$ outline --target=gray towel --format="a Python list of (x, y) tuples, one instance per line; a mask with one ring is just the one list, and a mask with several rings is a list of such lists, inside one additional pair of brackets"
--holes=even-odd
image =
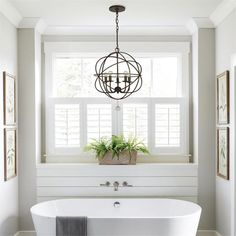
[(56, 216), (56, 236), (87, 236), (87, 217), (62, 217), (58, 216), (57, 218)]

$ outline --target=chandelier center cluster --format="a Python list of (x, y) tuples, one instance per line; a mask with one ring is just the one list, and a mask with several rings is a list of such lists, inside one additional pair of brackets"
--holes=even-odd
[(142, 68), (140, 64), (129, 54), (125, 52), (120, 51), (119, 44), (119, 12), (125, 11), (125, 6), (115, 5), (109, 8), (110, 11), (116, 13), (115, 24), (116, 22), (116, 45), (115, 50), (108, 55), (101, 58), (96, 62), (95, 69), (95, 73), (96, 78), (95, 83), (95, 87), (99, 92), (103, 93), (109, 97), (116, 100), (120, 100), (128, 97), (135, 92), (137, 92), (142, 86)]

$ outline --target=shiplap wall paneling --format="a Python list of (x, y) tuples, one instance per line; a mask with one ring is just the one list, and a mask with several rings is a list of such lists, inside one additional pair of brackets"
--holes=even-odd
[[(197, 202), (197, 165), (182, 165), (178, 164), (156, 165), (152, 165), (148, 164), (132, 166), (102, 166), (91, 164), (83, 165), (65, 165), (59, 164), (57, 165), (41, 165), (37, 170), (37, 196), (38, 202), (54, 199), (66, 198), (89, 197), (164, 197), (182, 199)], [(116, 180), (121, 184), (125, 181), (133, 187), (119, 187), (118, 191), (114, 191), (113, 184)], [(99, 185), (108, 181), (111, 183), (111, 187), (102, 187)]]
[(80, 176), (80, 177), (84, 176), (88, 177), (97, 176), (109, 176), (113, 177), (120, 176), (134, 176), (141, 177), (148, 176), (146, 177), (157, 176), (197, 176), (197, 164), (149, 164), (125, 165), (119, 166), (121, 165), (109, 165), (111, 166), (106, 165), (88, 164), (41, 164), (37, 166), (37, 176), (56, 176), (60, 177), (65, 176)]
[(125, 180), (131, 185), (135, 187), (142, 187), (173, 186), (183, 186), (189, 187), (187, 186), (197, 187), (197, 177), (171, 177), (173, 176), (167, 177), (166, 176), (160, 177), (118, 177), (120, 178), (114, 177), (77, 177), (65, 177), (67, 176), (61, 177), (57, 177), (39, 176), (37, 179), (37, 186), (40, 187), (57, 187), (55, 186), (61, 187), (65, 186), (66, 187), (72, 186), (83, 187), (96, 187), (108, 180), (111, 184), (118, 180), (122, 184)]

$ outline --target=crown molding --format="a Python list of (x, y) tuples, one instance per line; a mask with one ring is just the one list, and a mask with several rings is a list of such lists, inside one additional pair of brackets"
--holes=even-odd
[[(99, 25), (101, 26), (93, 25), (79, 25), (77, 26), (49, 26), (45, 29), (44, 34), (49, 35), (87, 35), (85, 36), (92, 35), (100, 35), (100, 36), (113, 34), (114, 30), (114, 26), (104, 25)], [(163, 26), (155, 25), (151, 26), (135, 25), (121, 25), (120, 28), (121, 35), (148, 35), (152, 36), (165, 35), (177, 35), (175, 36), (182, 35), (189, 35), (189, 33), (185, 26)]]
[(46, 28), (47, 28), (47, 25), (43, 19), (36, 17), (26, 17), (22, 19), (18, 26), (18, 28), (33, 28), (38, 32), (41, 34), (43, 34), (44, 33)]
[(214, 24), (213, 23), (209, 18), (204, 18), (197, 17), (193, 18), (187, 22), (186, 27), (191, 35), (195, 33), (198, 29), (202, 28), (203, 29), (215, 28)]
[(211, 21), (213, 22), (215, 26), (217, 26), (233, 11), (236, 7), (236, 0), (224, 0), (223, 2), (218, 5), (218, 6), (210, 16)]
[(22, 19), (22, 17), (18, 10), (13, 6), (12, 5), (9, 1), (5, 0), (0, 0), (0, 13), (1, 13), (16, 27), (18, 27), (19, 24)]

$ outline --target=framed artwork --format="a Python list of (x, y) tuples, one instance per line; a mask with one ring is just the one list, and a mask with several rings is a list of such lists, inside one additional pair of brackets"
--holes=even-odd
[(225, 71), (225, 72), (217, 76), (217, 114), (218, 124), (228, 124), (229, 122), (229, 71)]
[(16, 143), (16, 128), (5, 128), (4, 131), (4, 180), (6, 181), (16, 176), (17, 174), (17, 159), (16, 154), (17, 156)]
[(227, 180), (229, 180), (229, 128), (227, 127), (223, 127), (225, 128), (218, 128), (217, 133), (217, 175)]
[(4, 118), (4, 125), (8, 126), (12, 125), (11, 126), (16, 124), (16, 86), (15, 77), (7, 73), (8, 72), (3, 72), (3, 96)]

